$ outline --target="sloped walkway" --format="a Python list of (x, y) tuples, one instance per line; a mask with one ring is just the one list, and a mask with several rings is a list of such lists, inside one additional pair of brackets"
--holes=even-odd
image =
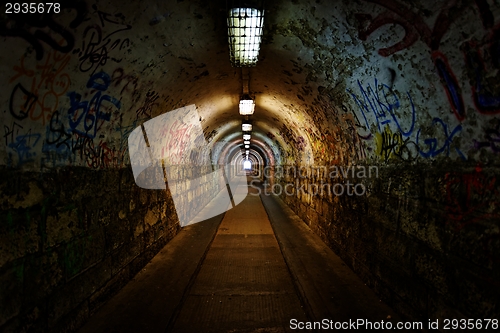
[(292, 211), (278, 199), (270, 196), (258, 196), (257, 189), (249, 187), (251, 193), (242, 203), (218, 217), (186, 227), (121, 291), (97, 312), (82, 329), (79, 333), (121, 332), (292, 332), (291, 320), (298, 322), (329, 320), (340, 321), (363, 319), (374, 321), (398, 321), (398, 316), (379, 300), (376, 296)]

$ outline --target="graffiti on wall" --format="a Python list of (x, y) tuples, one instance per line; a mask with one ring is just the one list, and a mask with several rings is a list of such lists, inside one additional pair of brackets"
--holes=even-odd
[(67, 93), (70, 100), (70, 107), (68, 111), (69, 124), (72, 132), (91, 138), (95, 138), (103, 123), (110, 120), (113, 110), (121, 108), (121, 102), (114, 97), (102, 93), (107, 90), (111, 82), (110, 76), (104, 72), (99, 72), (91, 77), (85, 86), (96, 93), (90, 98), (92, 99), (83, 101), (81, 94), (74, 92)]
[(66, 70), (70, 56), (53, 50), (46, 53), (45, 59), (39, 62), (34, 66), (29, 66), (25, 64), (25, 57), (22, 55), (19, 65), (13, 66), (14, 74), (8, 82), (15, 84), (11, 92), (9, 103), (9, 109), (11, 116), (18, 120), (28, 119), (41, 122), (43, 126), (50, 118), (52, 112), (57, 108), (71, 83), (70, 76)]
[(445, 177), (446, 200), (445, 201), (447, 220), (456, 230), (460, 230), (466, 226), (486, 219), (499, 220), (498, 209), (500, 205), (500, 184), (497, 180), (496, 176), (488, 175), (478, 166), (474, 172), (464, 173), (447, 173)]
[(162, 146), (160, 158), (168, 158), (173, 161), (180, 161), (185, 156), (186, 152), (190, 151), (190, 146), (192, 143), (190, 136), (191, 136), (191, 129), (193, 128), (193, 124), (188, 123), (184, 123), (183, 121), (176, 120), (171, 124), (165, 125), (160, 131), (160, 136), (165, 138), (169, 138), (166, 143)]
[(78, 157), (92, 168), (101, 168), (119, 166), (123, 160), (123, 150), (110, 147), (107, 142), (98, 138), (104, 124), (110, 121), (113, 114), (119, 113), (122, 103), (116, 98), (106, 93), (111, 83), (111, 78), (106, 72), (100, 72), (93, 75), (88, 81), (86, 86), (87, 90), (86, 95), (90, 98), (84, 99), (81, 94), (73, 91), (66, 94), (70, 101), (68, 110), (54, 112), (46, 129), (46, 138), (42, 150), (45, 155), (45, 162), (56, 164), (71, 161)]
[[(436, 157), (437, 155), (444, 154), (445, 156), (449, 156), (454, 137), (462, 131), (462, 125), (457, 125), (451, 131), (448, 124), (446, 124), (442, 119), (435, 117), (432, 122), (431, 128), (435, 130), (436, 135), (432, 135), (426, 138), (422, 139), (421, 135), (423, 129), (419, 129), (416, 136), (416, 144), (421, 156), (425, 158)], [(464, 160), (467, 158), (463, 154), (458, 147), (454, 147), (455, 152)], [(420, 147), (424, 146), (424, 148)]]
[[(47, 46), (54, 51), (64, 54), (70, 52), (75, 47), (75, 38), (73, 33), (53, 18), (54, 12), (50, 13), (43, 13), (26, 15), (6, 14), (7, 20), (3, 20), (0, 24), (0, 35), (7, 37), (19, 37), (23, 39), (31, 45), (35, 51), (37, 60), (42, 60), (46, 51), (45, 46)], [(87, 7), (85, 3), (74, 1), (61, 4), (61, 10), (65, 10), (69, 9), (76, 14), (75, 18), (69, 23), (69, 28), (74, 29), (81, 25), (87, 14)]]
[[(460, 124), (467, 118), (464, 93), (470, 92), (474, 108), (480, 115), (491, 116), (500, 114), (500, 86), (496, 73), (500, 67), (500, 26), (495, 26), (495, 20), (487, 0), (478, 0), (468, 3), (451, 0), (444, 2), (432, 26), (427, 23), (423, 14), (412, 10), (409, 5), (399, 0), (363, 0), (384, 8), (380, 14), (374, 15), (363, 13), (354, 14), (359, 24), (358, 31), (360, 40), (367, 40), (371, 34), (385, 25), (392, 24), (402, 27), (405, 31), (400, 40), (378, 50), (381, 56), (386, 57), (412, 47), (417, 41), (421, 41), (429, 48), (436, 73), (447, 97), (450, 107), (459, 125), (446, 124), (443, 119), (434, 117), (425, 132), (422, 128), (415, 129), (416, 135), (409, 141), (411, 145), (415, 145), (419, 156), (425, 158), (432, 158), (442, 154), (449, 155), (452, 150), (462, 159), (466, 159), (465, 154), (452, 144), (455, 138), (459, 137), (463, 128)], [(362, 87), (358, 80), (359, 92), (348, 91), (360, 110), (358, 114), (363, 126), (369, 129), (372, 122), (378, 127), (369, 131), (376, 135), (377, 151), (384, 161), (390, 158), (397, 157), (401, 143), (398, 132), (402, 133), (402, 141), (411, 136), (412, 130), (389, 127), (390, 135), (384, 128), (385, 119), (376, 97), (376, 87)], [(470, 11), (476, 14), (485, 31), (484, 37), (478, 39), (473, 37), (461, 43), (457, 50), (464, 60), (459, 69), (464, 68), (468, 81), (467, 87), (460, 83), (446, 55), (440, 48), (443, 37), (462, 14)], [(499, 138), (497, 125), (484, 130), (483, 137), (472, 140), (471, 149), (490, 149), (493, 153), (498, 151), (497, 143)], [(428, 131), (438, 133), (436, 135), (422, 134)]]
[[(28, 162), (33, 161), (35, 157), (41, 157), (42, 166), (54, 166), (74, 163), (78, 158), (91, 168), (117, 167), (123, 163), (124, 152), (127, 148), (123, 145), (118, 148), (111, 147), (106, 141), (98, 138), (104, 135), (103, 130), (105, 123), (109, 123), (112, 117), (117, 117), (121, 108), (121, 102), (115, 97), (105, 92), (110, 88), (111, 78), (106, 72), (98, 72), (89, 79), (86, 86), (88, 90), (80, 93), (75, 91), (66, 92), (68, 86), (64, 87), (58, 95), (57, 103), (47, 104), (52, 106), (45, 109), (44, 117), (35, 117), (32, 110), (38, 105), (36, 98), (32, 108), (19, 109), (19, 117), (12, 117), (17, 120), (3, 126), (5, 143), (9, 150), (9, 165), (23, 165)], [(36, 133), (22, 124), (25, 119), (38, 121), (45, 125), (45, 133)], [(52, 107), (58, 107), (54, 111)], [(58, 72), (54, 71), (56, 77)], [(49, 80), (51, 84), (55, 81)], [(88, 97), (83, 98), (82, 94)], [(35, 77), (33, 82), (37, 82)], [(18, 156), (14, 160), (13, 156)]]
[[(472, 41), (466, 42), (461, 46), (469, 73), (473, 99), (477, 111), (486, 115), (491, 115), (500, 113), (500, 87), (496, 75), (490, 75), (495, 71), (500, 69), (500, 63), (498, 59), (500, 58), (500, 27), (496, 27), (482, 42)], [(483, 54), (489, 58), (490, 66), (485, 62)]]
[(158, 101), (159, 95), (159, 94), (153, 90), (153, 91), (149, 90), (146, 94), (146, 98), (144, 102), (140, 108), (136, 110), (136, 116), (139, 120), (141, 118), (151, 119), (152, 117), (152, 111), (154, 107), (158, 106), (157, 99)]
[[(380, 83), (375, 77), (373, 87), (368, 83), (365, 88), (360, 81), (357, 81), (359, 90), (357, 95), (354, 91), (347, 89), (347, 90), (354, 100), (358, 108), (366, 126), (369, 130), (373, 118), (379, 132), (382, 131), (386, 124), (394, 124), (402, 134), (406, 137), (410, 136), (414, 129), (416, 116), (415, 109), (410, 93), (406, 93), (409, 104), (409, 110), (404, 110), (399, 98), (395, 91), (388, 84)], [(402, 116), (406, 113), (411, 118), (411, 122), (406, 125), (403, 120), (408, 116)]]
[[(126, 144), (109, 139), (124, 134), (121, 127), (117, 130), (116, 122), (123, 125), (121, 96), (129, 95), (135, 104), (139, 99), (138, 78), (120, 68), (104, 72), (101, 67), (110, 61), (119, 63), (130, 45), (130, 40), (122, 37), (124, 32), (133, 28), (125, 22), (125, 17), (120, 13), (112, 14), (100, 9), (94, 4), (90, 9), (83, 1), (73, 4), (62, 4), (62, 10), (73, 12), (72, 21), (64, 25), (57, 13), (38, 15), (9, 15), (0, 25), (0, 36), (25, 40), (35, 53), (33, 58), (28, 50), (12, 68), (12, 73), (8, 81), (10, 94), (6, 110), (13, 120), (4, 124), (4, 137), (9, 166), (15, 167), (39, 160), (42, 168), (79, 163), (94, 168), (116, 167), (122, 165), (125, 158)], [(76, 66), (88, 76), (85, 88), (81, 90), (71, 89), (72, 81), (68, 69), (72, 60), (77, 62)], [(159, 97), (156, 92), (149, 91), (142, 106), (136, 113), (142, 117), (150, 115)]]
[(122, 14), (117, 14), (113, 15), (99, 10), (96, 5), (93, 5), (93, 15), (98, 17), (98, 23), (86, 26), (83, 32), (81, 46), (73, 50), (73, 54), (78, 54), (80, 64), (79, 69), (83, 72), (90, 72), (94, 74), (98, 68), (106, 64), (109, 59), (117, 63), (123, 61), (118, 56), (130, 47), (130, 39), (121, 37), (120, 33), (132, 29), (132, 26), (124, 23), (124, 18)]
[[(37, 147), (40, 143), (41, 135), (37, 133), (32, 133), (29, 130), (27, 133), (17, 136), (14, 141), (8, 144), (8, 147), (12, 149), (17, 155), (17, 158), (19, 165), (23, 165), (28, 162), (32, 162), (37, 155)], [(12, 155), (10, 155), (8, 159), (8, 163), (12, 166)]]
[(393, 133), (388, 125), (386, 126), (383, 132), (375, 134), (375, 140), (377, 148), (376, 154), (380, 156), (385, 162), (392, 158), (398, 158), (405, 161), (413, 161), (417, 159), (419, 150), (416, 143), (408, 137), (404, 138), (401, 132), (397, 131)]
[(404, 30), (404, 37), (399, 41), (388, 47), (379, 49), (378, 53), (382, 56), (387, 57), (395, 53), (410, 47), (419, 40), (426, 44), (430, 49), (434, 66), (449, 101), (450, 106), (458, 120), (463, 121), (466, 117), (463, 93), (462, 89), (447, 59), (446, 55), (439, 50), (442, 39), (458, 16), (457, 13), (463, 12), (468, 6), (475, 4), (484, 28), (488, 32), (485, 38), (480, 41), (473, 40), (464, 42), (461, 48), (470, 79), (470, 87), (476, 110), (483, 114), (496, 114), (500, 112), (500, 88), (493, 78), (488, 78), (488, 69), (483, 56), (487, 54), (491, 69), (500, 69), (500, 32), (498, 27), (494, 27), (494, 17), (486, 0), (476, 0), (468, 5), (460, 3), (456, 0), (449, 0), (442, 7), (432, 28), (427, 24), (422, 16), (416, 13), (406, 4), (398, 0), (365, 0), (363, 1), (375, 3), (387, 9), (375, 17), (369, 14), (361, 13), (355, 14), (359, 24), (358, 30), (360, 40), (366, 40), (376, 30), (387, 24), (395, 24), (401, 26)]
[[(357, 126), (370, 129), (373, 134), (358, 137), (368, 140), (374, 139), (376, 147), (376, 154), (386, 161), (392, 158), (398, 158), (405, 161), (414, 161), (419, 157), (426, 158), (433, 158), (439, 155), (450, 156), (450, 151), (454, 151), (461, 159), (466, 159), (465, 155), (459, 150), (453, 142), (462, 130), (462, 125), (451, 126), (439, 117), (435, 117), (425, 131), (417, 123), (417, 113), (410, 92), (405, 92), (406, 97), (403, 101), (395, 89), (374, 79), (374, 85), (364, 85), (358, 80), (358, 91), (347, 89), (358, 108), (353, 113), (357, 119), (362, 119), (363, 126)], [(372, 129), (370, 124), (374, 124)]]

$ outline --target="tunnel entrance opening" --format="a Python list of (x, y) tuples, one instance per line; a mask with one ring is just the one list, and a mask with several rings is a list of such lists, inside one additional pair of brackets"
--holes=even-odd
[(243, 163), (243, 169), (249, 171), (253, 170), (252, 169), (252, 162), (249, 160), (245, 160)]

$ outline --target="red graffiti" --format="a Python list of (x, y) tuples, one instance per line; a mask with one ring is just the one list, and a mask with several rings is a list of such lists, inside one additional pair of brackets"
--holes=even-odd
[(94, 169), (98, 169), (117, 168), (123, 165), (123, 159), (125, 154), (125, 150), (120, 151), (115, 148), (108, 147), (107, 143), (102, 141), (101, 140), (97, 146), (95, 146), (93, 140), (87, 140), (82, 152), (83, 152), (86, 162), (89, 167)]
[(118, 68), (113, 71), (111, 77), (112, 85), (115, 87), (121, 87), (120, 95), (124, 94), (124, 93), (131, 96), (137, 92), (138, 84), (138, 78), (135, 76), (129, 74), (125, 74), (125, 72), (122, 68)]
[(12, 67), (16, 73), (8, 82), (11, 83), (27, 77), (29, 81), (20, 82), (16, 84), (11, 94), (9, 105), (11, 115), (18, 120), (22, 120), (29, 117), (32, 120), (41, 120), (43, 125), (50, 120), (52, 112), (58, 108), (59, 102), (59, 98), (67, 92), (71, 82), (69, 75), (64, 71), (70, 59), (69, 55), (60, 53), (56, 51), (49, 51), (44, 62), (38, 63), (33, 70), (25, 65), (25, 56), (21, 57), (20, 65)]
[(376, 3), (388, 9), (374, 18), (369, 14), (355, 14), (360, 24), (359, 31), (359, 39), (366, 40), (369, 35), (382, 26), (388, 24), (399, 24), (405, 31), (405, 35), (401, 41), (387, 48), (383, 48), (379, 50), (379, 54), (386, 57), (394, 53), (407, 48), (414, 44), (419, 38), (433, 50), (437, 50), (441, 40), (452, 22), (449, 13), (450, 9), (456, 6), (457, 0), (451, 0), (442, 8), (440, 13), (437, 18), (433, 30), (426, 24), (423, 18), (414, 12), (405, 4), (401, 2), (393, 0), (364, 0), (368, 2)]
[[(360, 40), (366, 40), (374, 31), (387, 24), (396, 24), (402, 27), (405, 31), (403, 39), (388, 47), (379, 49), (378, 53), (385, 57), (410, 47), (419, 39), (427, 45), (432, 51), (432, 59), (453, 111), (459, 121), (463, 121), (466, 117), (464, 104), (461, 89), (445, 55), (438, 51), (442, 39), (457, 15), (449, 15), (452, 12), (462, 11), (470, 5), (456, 0), (449, 0), (441, 9), (436, 19), (432, 30), (421, 16), (413, 11), (411, 7), (397, 0), (365, 0), (365, 1), (378, 4), (388, 9), (374, 18), (369, 14), (359, 13), (355, 15), (359, 23), (358, 31)], [(476, 43), (467, 41), (462, 48), (464, 53), (467, 66), (468, 64), (474, 101), (477, 110), (484, 114), (495, 114), (500, 112), (500, 94), (493, 90), (493, 85), (485, 78), (487, 72), (480, 52)], [(487, 29), (492, 29), (494, 25), (494, 17), (486, 0), (474, 0), (483, 25)], [(490, 37), (489, 48), (490, 56), (496, 69), (500, 68), (498, 58), (500, 51), (500, 39), (495, 29)]]
[(191, 144), (190, 135), (190, 131), (193, 125), (182, 122), (177, 120), (170, 126), (164, 127), (160, 133), (161, 137), (166, 139), (165, 143), (162, 148), (161, 154), (161, 158), (167, 158), (173, 164), (180, 163), (184, 155), (186, 148)]
[(405, 31), (405, 35), (401, 41), (389, 47), (379, 49), (378, 53), (383, 56), (386, 57), (401, 50), (408, 48), (418, 40), (419, 35), (415, 29), (406, 21), (398, 15), (394, 13), (386, 11), (373, 19), (370, 14), (356, 14), (355, 16), (360, 23), (359, 34), (359, 38), (365, 42), (369, 35), (382, 26), (388, 24), (398, 24), (403, 27)]
[(446, 197), (446, 213), (448, 220), (458, 231), (467, 225), (475, 223), (488, 218), (499, 219), (500, 217), (499, 211), (500, 203), (500, 185), (495, 176), (489, 176), (484, 173), (479, 166), (475, 172), (462, 174), (454, 173), (449, 173), (445, 175)]

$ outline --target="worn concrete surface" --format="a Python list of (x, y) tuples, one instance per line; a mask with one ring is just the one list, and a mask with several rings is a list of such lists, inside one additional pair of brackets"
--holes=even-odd
[(397, 321), (402, 319), (378, 298), (308, 227), (303, 221), (278, 198), (259, 194), (259, 190), (249, 187), (250, 193), (242, 203), (221, 216), (184, 228), (122, 291), (99, 310), (82, 329), (79, 333), (123, 332), (290, 332), (290, 319), (302, 321), (327, 319), (337, 321), (345, 321), (361, 318), (373, 321)]
[(303, 321), (306, 317), (294, 287), (292, 280), (268, 219), (267, 214), (255, 189), (251, 189), (250, 195), (240, 204), (226, 213), (194, 284), (185, 300), (177, 320), (172, 328), (172, 332), (246, 332), (250, 330), (261, 330), (275, 332), (289, 331), (288, 322), (292, 317)]
[(312, 319), (319, 321), (325, 318), (337, 321), (347, 321), (355, 319), (366, 319), (373, 322), (384, 320), (398, 321), (402, 318), (379, 299), (343, 261), (277, 196), (262, 194), (262, 201), (268, 213), (272, 226), (286, 262), (296, 282), (299, 291), (304, 300), (308, 311)]

